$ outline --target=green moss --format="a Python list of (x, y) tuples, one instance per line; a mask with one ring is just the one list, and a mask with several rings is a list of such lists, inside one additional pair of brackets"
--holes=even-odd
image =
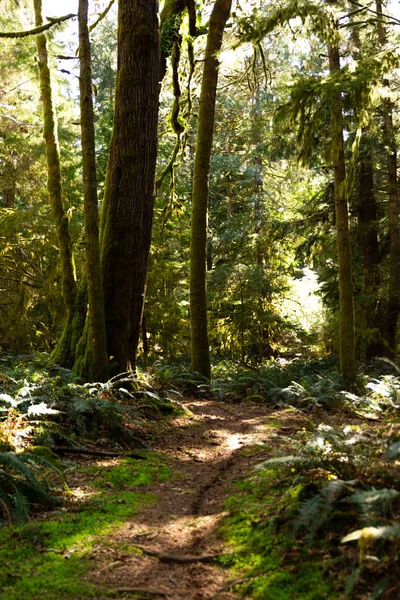
[(232, 548), (232, 554), (221, 559), (221, 563), (232, 571), (232, 580), (245, 578), (249, 579), (234, 588), (249, 600), (320, 600), (327, 597), (331, 600), (342, 597), (332, 587), (331, 583), (324, 576), (325, 566), (318, 555), (313, 556), (303, 545), (296, 542), (281, 524), (287, 521), (279, 515), (293, 512), (301, 499), (304, 486), (298, 485), (285, 490), (285, 484), (280, 481), (276, 472), (268, 471), (259, 476), (250, 478), (238, 485), (237, 493), (226, 501), (230, 514), (222, 528), (222, 534)]
[(121, 490), (138, 486), (149, 485), (155, 481), (160, 482), (167, 481), (171, 475), (168, 466), (162, 462), (152, 462), (152, 464), (148, 464), (135, 460), (127, 458), (120, 461), (120, 465), (108, 467), (99, 466), (93, 466), (82, 470), (95, 477), (90, 483), (99, 490), (111, 487)]
[(85, 579), (86, 572), (94, 567), (91, 558), (95, 546), (111, 544), (106, 536), (115, 531), (139, 512), (140, 508), (154, 501), (152, 494), (138, 492), (137, 487), (169, 479), (169, 469), (156, 454), (149, 454), (147, 461), (135, 461), (127, 459), (112, 467), (92, 466), (79, 471), (86, 474), (90, 489), (89, 499), (78, 504), (76, 498), (71, 506), (77, 513), (64, 509), (51, 513), (47, 519), (33, 522), (23, 527), (7, 527), (0, 530), (0, 595), (2, 600), (55, 600), (70, 600), (105, 597), (102, 591)]

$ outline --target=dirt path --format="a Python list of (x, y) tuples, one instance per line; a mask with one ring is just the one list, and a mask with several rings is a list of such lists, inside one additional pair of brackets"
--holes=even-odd
[(217, 529), (224, 517), (224, 502), (235, 481), (245, 476), (251, 466), (268, 457), (268, 446), (259, 453), (250, 450), (260, 442), (269, 443), (274, 437), (274, 446), (279, 445), (286, 435), (302, 426), (303, 419), (299, 413), (273, 412), (262, 406), (248, 403), (229, 405), (209, 400), (188, 400), (184, 403), (193, 416), (175, 420), (173, 427), (169, 426), (157, 439), (153, 449), (166, 455), (174, 476), (169, 481), (149, 490), (156, 494), (158, 501), (139, 515), (112, 537), (112, 547), (139, 546), (146, 553), (138, 555), (123, 552), (105, 553), (105, 558), (92, 571), (91, 577), (119, 598), (131, 598), (134, 592), (142, 590), (143, 597), (166, 598), (173, 600), (228, 600), (234, 597), (230, 591), (227, 572), (213, 563), (190, 561), (195, 556), (203, 557), (229, 551), (218, 536)]

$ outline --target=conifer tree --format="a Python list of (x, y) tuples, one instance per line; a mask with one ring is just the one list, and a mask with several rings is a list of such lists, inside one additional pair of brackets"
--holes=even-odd
[(158, 0), (120, 0), (118, 19), (118, 59), (113, 132), (108, 163), (104, 201), (101, 218), (101, 256), (105, 309), (108, 354), (114, 363), (116, 373), (135, 366), (145, 292), (155, 190), (155, 172), (157, 148), (157, 132), (160, 55), (158, 24)]
[[(71, 345), (71, 332), (77, 289), (74, 270), (68, 218), (64, 206), (62, 194), (60, 157), (58, 144), (56, 119), (53, 99), (50, 70), (48, 64), (47, 41), (44, 33), (39, 33), (36, 37), (40, 86), (44, 120), (43, 135), (45, 140), (48, 174), (47, 184), (53, 219), (55, 223), (60, 255), (62, 283), (62, 291), (66, 309), (66, 319), (62, 337), (53, 355), (54, 360), (66, 366), (72, 366), (74, 358), (74, 349)], [(41, 28), (43, 24), (42, 11), (42, 0), (33, 0), (36, 28)]]
[(80, 114), (84, 195), (84, 214), (86, 245), (86, 270), (88, 301), (89, 336), (88, 344), (90, 348), (93, 376), (96, 381), (101, 381), (105, 378), (108, 361), (107, 354), (104, 303), (100, 261), (99, 232), (95, 142), (92, 85), (91, 52), (88, 23), (88, 0), (79, 0), (78, 18), (79, 22), (80, 96)]
[[(400, 254), (399, 187), (397, 173), (397, 146), (395, 136), (393, 118), (393, 104), (390, 98), (385, 98), (382, 103), (383, 121), (383, 137), (385, 148), (387, 176), (388, 212), (389, 241), (390, 245), (389, 256), (389, 289), (387, 310), (385, 316), (383, 336), (386, 343), (385, 353), (393, 358), (396, 347), (396, 336), (400, 311)], [(383, 50), (387, 43), (387, 35), (385, 27), (382, 21), (382, 0), (376, 0), (376, 9), (379, 19), (377, 23), (379, 44)], [(384, 83), (388, 89), (388, 82), (386, 77)]]
[(222, 44), (224, 29), (230, 14), (231, 6), (231, 0), (215, 0), (210, 19), (204, 63), (199, 105), (196, 147), (194, 166), (192, 195), (191, 236), (190, 279), (191, 347), (192, 356), (191, 363), (192, 370), (198, 372), (208, 379), (211, 375), (207, 321), (206, 265), (207, 243), (207, 222), (210, 166), (212, 148), (219, 63), (218, 57)]
[[(343, 121), (341, 91), (340, 89), (333, 94), (330, 105), (331, 111), (331, 136), (332, 158), (334, 173), (334, 195), (336, 215), (336, 235), (339, 269), (339, 299), (340, 321), (340, 361), (341, 371), (345, 379), (350, 383), (354, 383), (356, 378), (356, 359), (354, 313), (351, 252), (348, 212), (348, 205), (346, 191), (346, 171), (343, 135)], [(332, 75), (340, 71), (340, 58), (338, 40), (336, 36), (337, 32), (336, 27), (333, 32), (333, 38), (328, 45), (329, 67)]]

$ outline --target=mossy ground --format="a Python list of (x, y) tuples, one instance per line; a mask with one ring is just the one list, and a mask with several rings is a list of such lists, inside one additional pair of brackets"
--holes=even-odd
[(223, 562), (231, 570), (233, 583), (236, 579), (240, 582), (232, 588), (242, 597), (257, 600), (319, 600), (325, 599), (334, 600), (344, 597), (326, 576), (328, 565), (324, 557), (323, 547), (316, 548), (311, 551), (300, 542), (292, 537), (289, 531), (281, 525), (297, 507), (302, 489), (301, 485), (286, 489), (278, 480), (276, 473), (269, 471), (260, 476), (248, 479), (238, 485), (235, 494), (228, 499), (226, 506), (230, 513), (222, 529), (222, 535), (231, 547), (232, 555)]
[(150, 493), (139, 490), (141, 486), (163, 481), (169, 478), (168, 466), (153, 452), (147, 460), (137, 461), (130, 459), (120, 460), (109, 466), (102, 464), (73, 467), (76, 483), (80, 481), (84, 484), (81, 488), (75, 486), (75, 494), (63, 509), (46, 514), (22, 527), (5, 527), (0, 530), (0, 596), (2, 600), (55, 600), (71, 600), (106, 597), (105, 593), (87, 580), (85, 576), (92, 566), (91, 558), (95, 547), (101, 544), (105, 546), (113, 543), (106, 537), (132, 518), (145, 506), (155, 499)]

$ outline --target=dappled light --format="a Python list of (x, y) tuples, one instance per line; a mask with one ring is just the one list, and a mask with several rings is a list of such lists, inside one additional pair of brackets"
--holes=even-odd
[(317, 0), (0, 0), (0, 600), (88, 600), (164, 598), (168, 600), (400, 600), (400, 275), (399, 82), (400, 12), (394, 0), (332, 2)]

